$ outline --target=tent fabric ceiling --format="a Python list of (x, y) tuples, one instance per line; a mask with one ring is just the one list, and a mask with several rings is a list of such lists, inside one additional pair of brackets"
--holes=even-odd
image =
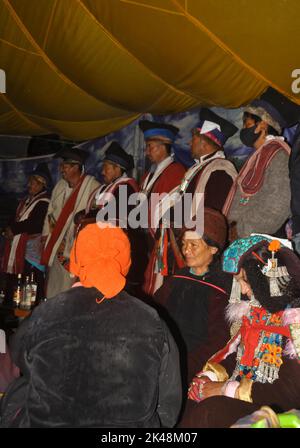
[(143, 113), (170, 114), (200, 106), (234, 108), (246, 104), (259, 95), (270, 85), (300, 104), (300, 97), (291, 92), (292, 73), (299, 63), (297, 50), (300, 46), (299, 20), (300, 14), (300, 1), (294, 0), (182, 0), (2, 0), (0, 4), (0, 68), (6, 72), (6, 93), (0, 95), (0, 133), (31, 135), (54, 133), (77, 141), (101, 136), (125, 126)]

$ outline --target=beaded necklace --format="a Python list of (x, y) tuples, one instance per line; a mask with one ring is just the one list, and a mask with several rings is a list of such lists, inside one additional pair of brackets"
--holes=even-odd
[[(282, 363), (282, 350), (284, 331), (284, 327), (282, 327), (282, 311), (273, 314), (262, 308), (255, 306), (250, 307), (249, 317), (244, 317), (241, 330), (244, 337), (238, 348), (237, 355), (237, 360), (236, 367), (231, 378), (240, 381), (243, 376), (254, 381), (262, 383), (272, 383), (279, 377), (279, 370)], [(247, 356), (251, 350), (251, 344), (256, 341), (253, 356)], [(278, 334), (276, 331), (276, 326), (278, 329)]]

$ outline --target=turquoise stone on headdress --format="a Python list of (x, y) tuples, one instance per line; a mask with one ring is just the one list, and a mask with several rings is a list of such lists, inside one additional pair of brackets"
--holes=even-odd
[(236, 240), (224, 251), (223, 256), (223, 271), (234, 274), (237, 274), (239, 271), (238, 265), (242, 256), (247, 252), (254, 246), (263, 241), (268, 242), (272, 241), (264, 236), (258, 235), (254, 235), (249, 237)]

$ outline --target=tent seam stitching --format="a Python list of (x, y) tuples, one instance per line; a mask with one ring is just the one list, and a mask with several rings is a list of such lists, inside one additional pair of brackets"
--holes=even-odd
[(180, 9), (181, 9), (186, 17), (206, 34), (207, 34), (216, 45), (230, 56), (236, 62), (242, 66), (252, 74), (258, 81), (262, 81), (266, 83), (266, 87), (270, 85), (284, 95), (290, 98), (295, 102), (299, 103), (299, 99), (294, 97), (289, 93), (259, 72), (248, 64), (227, 45), (219, 38), (204, 25), (199, 19), (191, 15), (188, 10), (184, 10), (180, 4), (178, 4), (177, 0), (170, 0)]
[[(56, 73), (59, 78), (60, 78), (67, 84), (71, 87), (74, 88), (83, 94), (98, 102), (100, 105), (102, 104), (115, 109), (122, 109), (113, 105), (113, 106), (99, 99), (90, 93), (83, 89), (73, 81), (64, 74), (47, 55), (36, 41), (27, 28), (20, 19), (17, 13), (13, 7), (8, 0), (2, 0), (7, 7), (13, 18), (15, 22), (23, 32), (31, 43), (38, 49), (38, 54), (44, 61), (52, 71)], [(123, 109), (126, 112), (130, 112), (129, 110)]]
[(183, 16), (184, 14), (179, 12), (173, 11), (149, 5), (142, 3), (137, 2), (139, 1), (129, 0), (118, 0), (122, 3), (132, 4), (137, 6), (146, 8), (147, 9), (151, 9), (156, 10), (162, 12), (164, 12), (168, 14), (177, 15)]
[(3, 99), (11, 108), (21, 119), (31, 126), (33, 125), (35, 127), (47, 132), (47, 129), (41, 126), (28, 118), (25, 112), (19, 110), (10, 99), (9, 99), (7, 94), (3, 94), (2, 97)]
[(57, 4), (58, 0), (55, 0), (54, 4), (53, 5), (48, 23), (47, 29), (45, 34), (44, 41), (42, 45), (43, 50), (45, 50), (46, 45), (47, 45), (49, 33), (51, 27), (53, 22), (54, 14)]
[(169, 88), (169, 89), (182, 96), (185, 96), (197, 101), (202, 99), (195, 96), (185, 92), (184, 90), (180, 90), (178, 89), (167, 81), (162, 78), (154, 72), (147, 66), (136, 56), (131, 52), (130, 52), (128, 48), (124, 47), (122, 43), (113, 35), (110, 32), (94, 15), (81, 0), (76, 1), (82, 6), (95, 22), (99, 25), (110, 40), (121, 50), (126, 53), (140, 65), (148, 71), (150, 75), (155, 78)]
[(40, 57), (40, 54), (36, 52), (32, 51), (29, 50), (18, 46), (17, 45), (2, 38), (0, 38), (0, 41), (19, 50), (22, 51), (23, 51), (30, 54), (35, 55)]

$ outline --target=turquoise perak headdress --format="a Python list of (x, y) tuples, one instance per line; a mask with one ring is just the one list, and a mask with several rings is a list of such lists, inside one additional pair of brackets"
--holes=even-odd
[(260, 246), (262, 242), (265, 242), (267, 246), (271, 241), (271, 239), (264, 236), (258, 235), (254, 235), (249, 237), (235, 240), (224, 252), (223, 257), (223, 271), (233, 274), (237, 274), (240, 269), (239, 265), (242, 257), (251, 249), (255, 251), (257, 245)]

